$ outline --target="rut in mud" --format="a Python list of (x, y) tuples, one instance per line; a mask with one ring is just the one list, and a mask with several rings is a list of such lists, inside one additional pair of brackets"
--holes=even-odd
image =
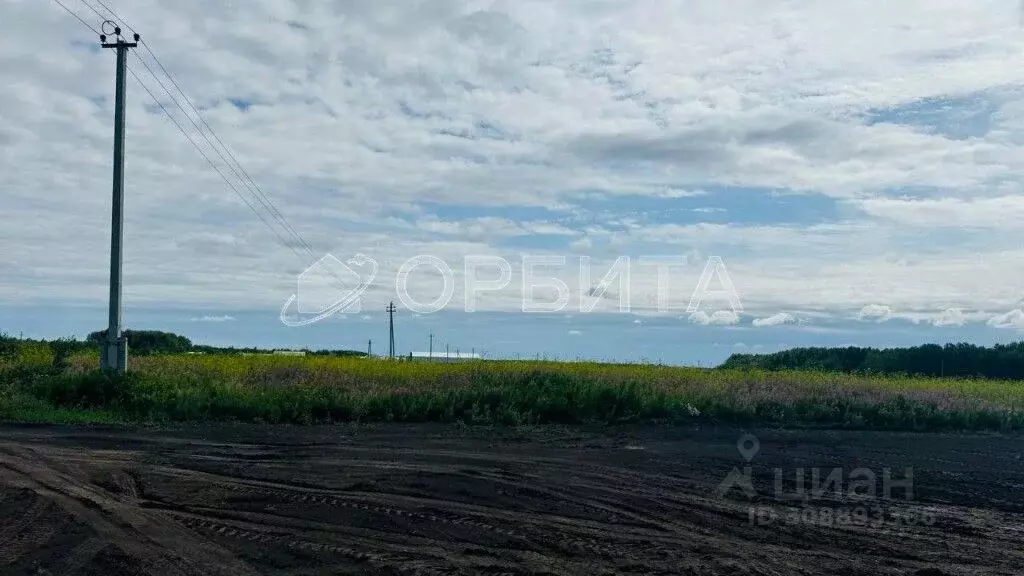
[[(1024, 440), (1021, 436), (750, 430), (760, 442), (756, 454), (739, 454), (736, 442), (745, 431), (718, 427), (599, 429), (541, 428), (515, 430), (426, 425), (383, 425), (363, 427), (299, 428), (241, 426), (139, 431), (46, 427), (4, 428), (0, 449), (0, 574), (580, 574), (1015, 574), (1024, 569)], [(831, 470), (848, 479), (854, 470), (892, 471), (899, 478), (912, 468), (912, 492), (881, 501), (827, 492), (801, 504), (779, 496), (775, 484), (781, 481), (792, 494), (799, 468)], [(717, 490), (732, 473), (742, 480), (749, 465), (751, 496), (742, 481), (722, 496)]]

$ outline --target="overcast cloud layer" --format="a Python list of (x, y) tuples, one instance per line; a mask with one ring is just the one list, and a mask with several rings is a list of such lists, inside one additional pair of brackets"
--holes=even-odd
[[(134, 27), (316, 255), (365, 253), (380, 262), (381, 289), (367, 291), (363, 307), (377, 309), (395, 294), (391, 286), (401, 261), (420, 254), (436, 254), (455, 269), (458, 307), (462, 307), (462, 258), (468, 254), (498, 254), (512, 261), (515, 279), (506, 291), (477, 302), (482, 311), (519, 309), (520, 254), (567, 255), (560, 275), (577, 295), (590, 289), (579, 278), (578, 256), (590, 256), (597, 280), (618, 256), (679, 256), (687, 262), (673, 273), (672, 295), (684, 309), (709, 256), (721, 256), (744, 304), (742, 316), (708, 310), (672, 313), (698, 325), (811, 326), (824, 317), (872, 323), (900, 319), (940, 326), (980, 325), (992, 330), (1022, 330), (1024, 187), (1024, 36), (1019, 0), (925, 0), (806, 2), (776, 0), (399, 2), (115, 0), (111, 6)], [(0, 298), (9, 303), (105, 302), (107, 285), (114, 61), (92, 33), (50, 0), (2, 0), (0, 45)], [(277, 312), (313, 258), (293, 254), (233, 193), (133, 78), (128, 79), (125, 304)], [(633, 312), (652, 313), (657, 268), (638, 265), (631, 270)], [(129, 65), (202, 146), (206, 145), (137, 58)], [(428, 301), (438, 294), (440, 279), (423, 272), (412, 277), (412, 288)], [(78, 0), (67, 4), (96, 27), (99, 19)], [(159, 73), (151, 55), (140, 47), (136, 54)], [(197, 318), (227, 321), (222, 313)]]

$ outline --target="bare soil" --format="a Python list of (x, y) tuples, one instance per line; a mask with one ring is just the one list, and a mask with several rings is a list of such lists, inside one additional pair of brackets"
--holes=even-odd
[[(916, 434), (807, 430), (742, 430), (704, 425), (685, 427), (491, 429), (435, 425), (378, 425), (311, 428), (228, 426), (132, 430), (72, 427), (0, 427), (0, 573), (37, 575), (464, 574), (864, 574), (1024, 574), (1024, 437), (1017, 435)], [(912, 469), (912, 491), (896, 489), (887, 499), (849, 493), (857, 467), (874, 471), (880, 492), (885, 468), (899, 481)], [(800, 467), (807, 487), (832, 473), (844, 483), (842, 492), (806, 493), (804, 500), (792, 500)], [(757, 436), (760, 450), (740, 455), (736, 442), (746, 432)], [(740, 479), (727, 493), (718, 490), (726, 478)], [(743, 489), (748, 465), (753, 496)]]

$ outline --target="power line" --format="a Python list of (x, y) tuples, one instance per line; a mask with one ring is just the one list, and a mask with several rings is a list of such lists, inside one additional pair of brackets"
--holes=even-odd
[[(221, 159), (263, 207), (270, 212), (272, 218), (288, 232), (294, 240), (304, 248), (311, 258), (314, 254), (311, 246), (291, 225), (269, 197), (259, 186), (203, 117), (199, 110), (191, 101), (153, 51), (145, 42), (141, 43), (206, 128), (223, 149), (224, 154), (213, 143), (183, 107), (175, 96), (146, 62), (139, 55), (135, 55), (178, 108)], [(122, 25), (135, 33), (134, 28), (122, 18), (107, 4), (100, 0), (95, 1)], [(105, 17), (90, 5), (89, 7), (100, 17)], [(224, 157), (225, 152), (234, 164)]]
[[(200, 119), (224, 150), (223, 154), (215, 145), (183, 107), (175, 96), (160, 79), (145, 60), (136, 54), (137, 58), (170, 98), (175, 105), (190, 122), (196, 130), (225, 163), (232, 172), (253, 195), (256, 199), (287, 232), (313, 257), (313, 249), (290, 224), (267, 196), (244, 169), (226, 146), (202, 117), (182, 91), (182, 95), (187, 103), (196, 111), (196, 116)], [(233, 160), (234, 164), (225, 157), (225, 153)], [(167, 76), (174, 83), (173, 77)]]
[(76, 13), (68, 7), (60, 0), (54, 0), (56, 3), (72, 16), (74, 17), (85, 26), (95, 33), (96, 35), (100, 35), (100, 32), (89, 24)]
[[(251, 186), (246, 186), (245, 180), (239, 172), (227, 159), (224, 154), (214, 145), (210, 139), (184, 109), (177, 99), (143, 59), (136, 54), (136, 57), (171, 99), (172, 101), (191, 123), (200, 135), (234, 174), (251, 193), (253, 192)], [(266, 209), (271, 212), (271, 217), (287, 231), (292, 235), (293, 241), (297, 241), (308, 252), (309, 256), (313, 256), (311, 248), (285, 220), (278, 211), (278, 216), (274, 218), (274, 211), (269, 208), (266, 202), (262, 201), (259, 196), (253, 193), (257, 201)]]
[[(168, 118), (189, 142), (200, 154), (204, 159), (214, 170), (228, 186), (259, 219), (266, 226), (274, 233), (276, 237), (298, 257), (301, 262), (306, 262), (305, 257), (296, 250), (294, 244), (285, 239), (274, 226), (272, 226), (256, 207), (253, 203), (248, 200), (235, 186), (230, 180), (212, 160), (206, 153), (192, 138), (185, 129), (174, 117), (163, 104), (142, 80), (131, 66), (126, 66), (128, 71)], [(59, 0), (53, 0), (66, 11), (80, 22), (84, 26), (95, 34), (100, 35), (100, 32), (94, 28)], [(311, 246), (303, 239), (288, 225), (286, 219), (285, 221), (282, 214), (279, 223), (283, 222), (283, 226), (291, 230), (293, 234), (312, 256)], [(178, 102), (173, 97), (152, 70), (140, 58), (140, 60), (150, 73), (152, 77), (160, 83), (176, 103)], [(97, 10), (85, 0), (81, 0), (84, 5), (100, 18), (106, 19), (104, 15)], [(97, 2), (117, 18), (117, 15), (105, 4), (101, 0), (97, 0)], [(220, 152), (212, 144), (202, 131), (196, 126), (197, 130), (201, 133), (199, 134), (204, 137), (214, 150)], [(118, 18), (125, 27), (129, 29), (134, 33), (134, 29), (127, 25), (122, 19)], [(230, 156), (230, 150), (221, 142), (222, 145)], [(168, 73), (168, 77), (174, 82), (173, 78)], [(146, 46), (147, 50), (152, 54), (152, 51)], [(198, 116), (202, 119), (200, 114), (198, 114), (198, 110), (196, 110)], [(184, 112), (179, 103), (178, 107)], [(211, 133), (213, 133), (212, 127), (210, 129)], [(279, 210), (276, 214), (280, 215)], [(187, 102), (188, 101), (187, 96), (185, 96)], [(222, 160), (225, 158), (221, 155)], [(229, 168), (232, 166), (228, 163)], [(192, 106), (195, 111), (194, 104)], [(214, 136), (216, 139), (216, 135), (214, 132)], [(192, 125), (195, 125), (194, 120)], [(235, 176), (238, 176), (237, 171)], [(155, 54), (153, 54), (155, 60)], [(178, 89), (181, 91), (179, 86)], [(204, 124), (206, 124), (204, 119)]]
[[(242, 166), (236, 157), (208, 123), (195, 105), (145, 41), (141, 43), (190, 108), (231, 160), (228, 160), (206, 135), (174, 95), (144, 60), (136, 54), (136, 58), (144, 65), (149, 73), (160, 85), (178, 108), (189, 120), (195, 128), (235, 175), (253, 194), (261, 205), (270, 212), (272, 217), (313, 257), (314, 253), (312, 247), (291, 225), (269, 197)], [(135, 29), (102, 0), (95, 1), (108, 12), (122, 25), (134, 33)], [(90, 5), (91, 10), (104, 17)], [(87, 4), (86, 0), (81, 0)]]
[[(143, 45), (181, 94), (199, 118), (228, 155), (234, 162), (234, 166), (202, 130), (150, 66), (136, 53), (137, 58), (170, 98), (175, 105), (190, 122), (200, 135), (255, 198), (258, 203), (270, 213), (271, 218), (290, 234), (292, 241), (302, 246), (311, 259), (315, 256), (311, 246), (291, 225), (270, 199), (247, 173), (228, 148), (204, 119), (201, 114), (149, 47), (143, 41)], [(108, 5), (101, 0), (95, 0), (102, 7), (122, 25), (133, 33), (136, 31)], [(100, 12), (86, 0), (81, 0), (84, 5), (100, 18), (106, 20), (107, 16)], [(283, 243), (288, 244), (275, 229), (275, 233)], [(273, 230), (272, 226), (260, 215), (261, 220)], [(246, 202), (254, 212), (258, 214), (250, 203)], [(165, 113), (170, 117), (170, 113), (164, 108)], [(198, 145), (193, 142), (193, 146), (199, 149)], [(245, 184), (247, 177), (249, 184)], [(155, 99), (154, 94), (149, 94)], [(245, 178), (239, 172), (245, 174)]]
[(269, 224), (264, 217), (249, 200), (245, 198), (195, 141), (191, 137), (181, 125), (169, 112), (166, 108), (146, 85), (131, 67), (128, 67), (129, 72), (178, 129), (189, 142), (203, 157), (207, 162), (227, 184), (231, 189), (253, 212), (279, 239), (285, 245), (291, 249), (300, 259), (304, 261), (304, 256), (296, 251), (293, 245), (287, 242), (274, 227)]

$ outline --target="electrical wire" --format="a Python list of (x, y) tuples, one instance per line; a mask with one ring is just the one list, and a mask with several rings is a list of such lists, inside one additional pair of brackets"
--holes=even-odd
[(183, 127), (171, 114), (130, 66), (128, 66), (128, 71), (182, 134), (224, 181), (229, 187), (278, 238), (282, 243), (293, 251), (300, 260), (304, 260), (304, 256), (297, 251), (293, 245), (283, 238), (280, 234), (264, 217), (259, 211), (235, 186), (212, 160), (192, 138)]
[(100, 32), (89, 24), (76, 13), (73, 11), (60, 0), (54, 0), (57, 4), (65, 10), (69, 14), (74, 17), (86, 27), (88, 28), (96, 34), (100, 36)]
[[(287, 232), (313, 257), (314, 253), (310, 244), (297, 232), (280, 211), (268, 194), (264, 192), (206, 120), (172, 75), (145, 41), (140, 42), (195, 115), (224, 151), (224, 154), (214, 144), (180, 103), (178, 99), (164, 83), (143, 58), (136, 53), (136, 57), (164, 90), (178, 109), (187, 117), (197, 131), (225, 163), (234, 174), (252, 192), (256, 199)], [(137, 31), (127, 21), (122, 18), (107, 4), (102, 0), (94, 0), (118, 22), (133, 33)], [(105, 17), (85, 1), (81, 0), (100, 17)]]
[(251, 185), (246, 185), (246, 180), (239, 171), (239, 166), (238, 170), (212, 142), (195, 121), (184, 109), (176, 97), (171, 93), (145, 60), (135, 54), (139, 62), (144, 66), (151, 76), (165, 91), (171, 100), (190, 122), (199, 134), (227, 166), (235, 176), (254, 196), (257, 202), (261, 204), (270, 214), (273, 219), (287, 231), (293, 238), (293, 242), (297, 242), (301, 246), (312, 256), (312, 249), (276, 209), (272, 209), (268, 206), (268, 202), (253, 192)]
[[(290, 243), (266, 218), (254, 204), (243, 194), (239, 190), (195, 140), (190, 136), (188, 132), (139, 76), (132, 67), (126, 65), (127, 70), (178, 130), (228, 186), (271, 232), (303, 262), (308, 262), (304, 256), (296, 250), (296, 240), (312, 257), (313, 253), (310, 246), (291, 226), (279, 211), (274, 206), (271, 214), (279, 224), (290, 232), (295, 238)], [(219, 155), (245, 186), (245, 181), (219, 151), (185, 111), (155, 73), (140, 57), (140, 62), (145, 66), (150, 74), (164, 89), (182, 112), (192, 121), (193, 125)], [(186, 100), (224, 149), (232, 158), (245, 175), (251, 184), (256, 184), (241, 166), (208, 124), (202, 118), (198, 111), (164, 67), (160, 64), (161, 68)], [(99, 36), (100, 32), (83, 19), (60, 0), (53, 0), (61, 7), (88, 29)], [(128, 24), (121, 19), (101, 0), (96, 1), (106, 9), (127, 28), (135, 32)], [(85, 0), (81, 0), (84, 5), (100, 18), (107, 18)], [(146, 47), (159, 65), (159, 61), (148, 47)], [(266, 203), (261, 202), (262, 206), (267, 207)], [(264, 199), (269, 203), (269, 198)]]

